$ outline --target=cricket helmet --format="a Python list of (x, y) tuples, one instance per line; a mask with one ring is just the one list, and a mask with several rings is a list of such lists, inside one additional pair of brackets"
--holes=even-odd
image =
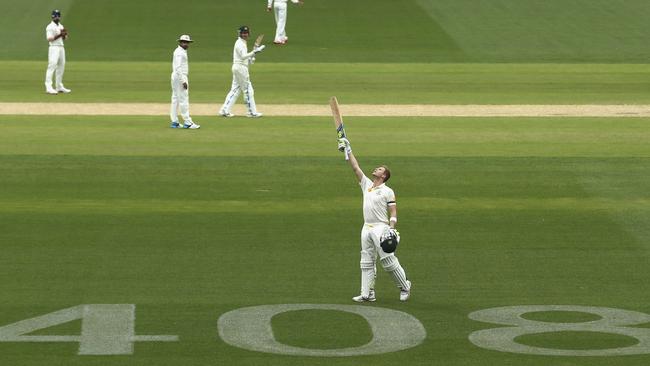
[(61, 12), (57, 9), (56, 9), (51, 12), (51, 16), (52, 18), (57, 17), (61, 17)]
[(244, 25), (243, 25), (238, 28), (238, 36), (241, 36), (241, 34), (246, 33), (250, 34), (250, 30), (248, 26)]
[(395, 252), (400, 240), (399, 233), (395, 230), (388, 230), (380, 239), (380, 245), (382, 249), (385, 253), (391, 253)]

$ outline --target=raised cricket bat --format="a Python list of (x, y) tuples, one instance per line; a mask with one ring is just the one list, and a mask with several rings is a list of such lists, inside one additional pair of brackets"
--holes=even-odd
[(255, 48), (256, 47), (259, 47), (262, 43), (264, 36), (264, 34), (260, 34), (256, 39), (254, 43)]
[[(345, 131), (344, 126), (337, 99), (334, 95), (330, 99), (330, 105), (338, 137), (336, 139), (347, 138)], [(349, 160), (349, 156), (346, 149), (344, 147), (343, 150), (345, 153), (345, 161)]]
[[(264, 36), (264, 34), (259, 34), (254, 43), (254, 47), (256, 48), (260, 46), (263, 40)], [(255, 56), (253, 56), (250, 60), (249, 64), (253, 64), (255, 61)]]

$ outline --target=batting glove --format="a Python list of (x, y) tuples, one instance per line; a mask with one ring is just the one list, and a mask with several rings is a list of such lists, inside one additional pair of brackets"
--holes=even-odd
[(256, 53), (258, 53), (264, 50), (266, 46), (265, 45), (261, 45), (257, 47), (255, 47), (253, 51)]
[(399, 243), (400, 239), (399, 234), (396, 230), (391, 228), (387, 228), (384, 232), (380, 239), (380, 245), (382, 249), (385, 253), (391, 253), (395, 252)]
[(399, 243), (400, 239), (400, 234), (397, 230), (393, 228), (388, 228), (383, 234), (380, 239), (380, 241), (383, 241), (392, 236), (396, 238), (397, 243)]
[(400, 233), (396, 229), (392, 228), (388, 230), (390, 235), (394, 235), (397, 239), (398, 244), (400, 240)]
[(347, 138), (340, 138), (342, 139), (338, 139), (338, 150), (342, 152), (347, 152), (348, 154), (352, 153), (350, 142)]

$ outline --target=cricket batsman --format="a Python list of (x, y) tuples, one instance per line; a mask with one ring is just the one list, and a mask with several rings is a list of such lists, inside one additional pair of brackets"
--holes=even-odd
[(340, 138), (339, 143), (339, 151), (345, 152), (349, 157), (348, 161), (357, 178), (363, 194), (363, 211), (364, 223), (361, 233), (361, 257), (360, 261), (361, 275), (361, 294), (351, 299), (356, 302), (372, 302), (376, 301), (374, 286), (376, 275), (376, 259), (378, 255), (382, 266), (391, 276), (400, 291), (400, 301), (406, 301), (410, 298), (411, 282), (407, 278), (406, 274), (394, 252), (400, 239), (399, 232), (395, 229), (397, 222), (397, 212), (395, 195), (392, 189), (385, 184), (391, 176), (390, 170), (384, 165), (375, 168), (372, 173), (372, 179), (365, 176), (352, 152), (350, 141), (346, 138)]
[(225, 117), (232, 117), (235, 115), (231, 113), (232, 108), (239, 97), (243, 92), (244, 101), (248, 112), (246, 117), (257, 118), (262, 117), (262, 113), (257, 111), (254, 95), (254, 89), (250, 80), (249, 65), (254, 62), (256, 54), (264, 50), (265, 45), (255, 45), (252, 52), (248, 52), (247, 43), (250, 33), (250, 27), (243, 25), (238, 30), (238, 38), (235, 43), (233, 50), (233, 65), (231, 69), (233, 77), (231, 87), (219, 112), (219, 115)]

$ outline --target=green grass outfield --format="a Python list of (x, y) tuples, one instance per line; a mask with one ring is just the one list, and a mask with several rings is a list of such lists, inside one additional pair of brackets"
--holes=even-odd
[[(263, 54), (250, 71), (258, 104), (326, 104), (331, 95), (337, 95), (342, 104), (358, 103), (363, 104), (650, 104), (650, 64), (428, 64), (284, 63), (266, 62)], [(166, 62), (91, 62), (71, 61), (66, 65), (65, 85), (74, 91), (68, 95), (51, 96), (44, 93), (43, 81), (46, 61), (0, 61), (0, 66), (5, 71), (0, 78), (4, 87), (0, 89), (0, 102), (168, 102), (171, 94), (169, 80), (172, 66)], [(222, 103), (231, 85), (232, 76), (229, 63), (212, 63), (190, 62), (190, 109), (192, 102)]]
[[(290, 44), (279, 52), (270, 49), (268, 57), (276, 62), (392, 62), (407, 63), (450, 62), (528, 62), (646, 63), (650, 56), (647, 40), (650, 36), (647, 16), (650, 12), (650, 4), (645, 0), (492, 0), (488, 1), (462, 0), (308, 0), (303, 7), (291, 6), (288, 13), (287, 32)], [(249, 25), (254, 34), (265, 33), (270, 44), (275, 31), (273, 16), (265, 11), (266, 2), (258, 0), (192, 0), (180, 6), (175, 0), (60, 0), (54, 3), (49, 0), (12, 1), (0, 0), (4, 12), (5, 50), (0, 56), (4, 60), (38, 60), (46, 58), (47, 44), (43, 35), (53, 7), (59, 7), (63, 13), (62, 22), (71, 33), (66, 48), (72, 60), (167, 61), (171, 56), (171, 48), (180, 34), (189, 33), (196, 39), (194, 61), (230, 62), (237, 28), (243, 24)]]
[[(600, 357), (557, 357), (526, 355), (485, 350), (468, 342), (470, 332), (499, 326), (470, 320), (469, 312), (499, 306), (560, 304), (610, 307), (650, 313), (648, 254), (650, 239), (650, 155), (648, 119), (566, 118), (413, 118), (356, 118), (346, 121), (355, 152), (365, 170), (384, 162), (393, 168), (392, 186), (397, 192), (402, 242), (398, 254), (414, 284), (412, 300), (401, 304), (388, 276), (379, 270), (377, 302), (369, 306), (404, 311), (421, 321), (428, 335), (423, 344), (412, 349), (383, 355), (327, 358), (274, 355), (231, 347), (217, 336), (217, 320), (223, 313), (246, 306), (273, 304), (348, 304), (358, 290), (358, 239), (361, 222), (361, 195), (351, 172), (334, 146), (330, 118), (266, 118), (258, 120), (205, 118), (199, 131), (173, 130), (154, 117), (1, 116), (0, 127), (0, 326), (80, 304), (136, 304), (136, 334), (177, 334), (181, 340), (171, 343), (136, 343), (133, 356), (78, 356), (78, 343), (0, 343), (0, 364), (13, 366), (58, 365), (396, 365), (647, 365), (650, 356)], [(284, 343), (311, 348), (359, 347), (370, 340), (370, 328), (359, 316), (335, 311), (300, 311), (273, 318), (275, 336)], [(522, 337), (520, 341), (543, 347), (589, 349), (628, 346), (634, 339), (607, 333), (564, 333)], [(535, 313), (542, 321), (591, 321), (584, 313)], [(36, 333), (53, 335), (80, 334), (78, 320)]]
[[(557, 323), (585, 323), (599, 318), (574, 306), (608, 307), (649, 314), (640, 320), (610, 328), (522, 334), (516, 343), (558, 351), (628, 350), (637, 343), (633, 331), (650, 340), (650, 183), (650, 118), (346, 118), (347, 130), (364, 171), (384, 162), (394, 170), (390, 185), (397, 193), (402, 241), (398, 254), (414, 285), (411, 301), (401, 304), (391, 279), (379, 268), (376, 303), (354, 308), (396, 310), (412, 316), (426, 330), (426, 339), (414, 348), (379, 355), (326, 357), (290, 356), (248, 350), (230, 345), (218, 331), (218, 319), (230, 311), (258, 305), (327, 304), (354, 306), (350, 298), (358, 293), (361, 196), (352, 173), (335, 148), (331, 117), (200, 118), (201, 131), (171, 130), (163, 117), (4, 116), (0, 116), (0, 366), (219, 366), (351, 366), (366, 365), (515, 366), (646, 366), (650, 361), (650, 344), (642, 342), (633, 356), (545, 356), (488, 350), (470, 342), (473, 332), (507, 326), (469, 318), (471, 313), (495, 307), (537, 305), (571, 305), (571, 311), (532, 311), (521, 318), (557, 330)], [(258, 104), (324, 104), (332, 94), (345, 104), (650, 104), (648, 0), (402, 0), (315, 0), (289, 10), (287, 47), (268, 46), (251, 70)], [(196, 41), (189, 50), (191, 102), (221, 104), (231, 81), (230, 63), (236, 28), (245, 23), (271, 41), (275, 25), (262, 0), (193, 0), (182, 4), (172, 0), (36, 0), (13, 2), (2, 0), (5, 52), (0, 53), (0, 102), (167, 102), (170, 97), (170, 59), (179, 33), (189, 33)], [(361, 316), (346, 312), (322, 309), (286, 312), (273, 317), (270, 325), (278, 343), (316, 350), (363, 347), (377, 332)], [(52, 97), (43, 93), (47, 46), (43, 33), (53, 7), (61, 8), (68, 31), (65, 83), (74, 93)], [(135, 304), (135, 318), (116, 315), (107, 320), (86, 309), (81, 321), (73, 308), (56, 314), (73, 317), (45, 328), (42, 316), (83, 304)], [(131, 355), (78, 355), (86, 347), (129, 343), (128, 323), (137, 335), (175, 335), (178, 342), (136, 342)], [(34, 337), (73, 336), (62, 343), (6, 341), (30, 318)], [(380, 321), (399, 328), (405, 324), (385, 315)], [(241, 341), (260, 337), (239, 333)]]

